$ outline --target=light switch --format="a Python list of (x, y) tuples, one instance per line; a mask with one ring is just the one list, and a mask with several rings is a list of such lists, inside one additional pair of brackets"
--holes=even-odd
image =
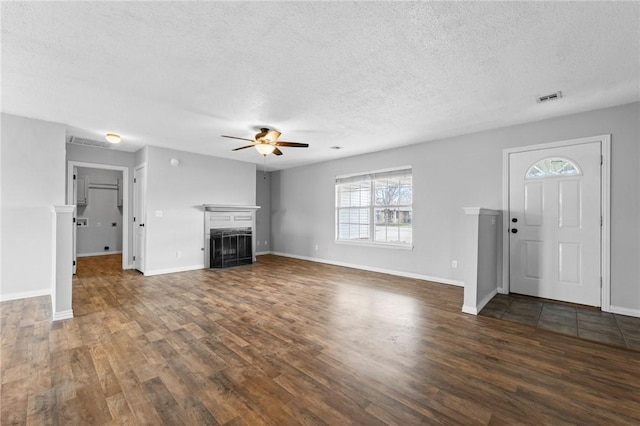
[(156, 210), (155, 213), (155, 217), (163, 217), (163, 211), (161, 210)]

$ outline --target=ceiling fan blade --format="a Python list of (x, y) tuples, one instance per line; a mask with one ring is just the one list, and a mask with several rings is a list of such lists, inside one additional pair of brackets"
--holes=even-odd
[(273, 142), (277, 141), (277, 140), (281, 134), (281, 133), (275, 130), (269, 130), (267, 134), (263, 136), (264, 139), (272, 143)]
[(276, 146), (293, 147), (309, 147), (309, 144), (305, 143), (288, 142), (282, 141), (280, 141), (275, 143)]
[(273, 152), (273, 154), (278, 155), (282, 155), (283, 153), (277, 148), (275, 148)]
[(237, 148), (233, 149), (232, 151), (242, 150), (243, 149), (250, 148), (255, 146), (255, 144), (250, 145), (244, 146)]
[(242, 140), (252, 142), (254, 142), (254, 140), (245, 138), (231, 136), (221, 135), (221, 137), (229, 138), (234, 139)]

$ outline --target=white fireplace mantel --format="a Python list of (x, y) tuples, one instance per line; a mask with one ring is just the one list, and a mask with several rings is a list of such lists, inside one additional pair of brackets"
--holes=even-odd
[(204, 204), (205, 211), (228, 212), (254, 212), (261, 208), (258, 206), (234, 205), (212, 204)]

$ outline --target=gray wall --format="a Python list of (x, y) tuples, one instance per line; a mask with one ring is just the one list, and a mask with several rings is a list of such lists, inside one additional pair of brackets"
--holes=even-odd
[(52, 262), (53, 250), (51, 205), (65, 205), (65, 126), (58, 124), (2, 113), (0, 117), (1, 121), (1, 157), (0, 161), (1, 215), (0, 299), (31, 296), (50, 292), (52, 281)]
[[(147, 177), (146, 202), (147, 209), (145, 222), (146, 236), (146, 256), (145, 273), (150, 274), (197, 268), (204, 265), (204, 204), (254, 205), (256, 198), (256, 168), (255, 164), (149, 146), (146, 151)], [(173, 157), (181, 163), (176, 167), (169, 164)]]
[[(106, 165), (113, 166), (127, 167), (129, 176), (128, 189), (128, 199), (123, 201), (129, 203), (128, 216), (128, 223), (131, 224), (133, 219), (133, 170), (136, 163), (136, 155), (135, 153), (99, 148), (69, 144), (66, 144), (66, 157), (67, 161), (72, 161)], [(126, 264), (131, 268), (133, 264), (133, 228), (129, 226), (128, 249), (128, 257)]]
[(256, 214), (256, 230), (255, 234), (256, 242), (256, 252), (259, 253), (269, 252), (271, 249), (271, 222), (270, 218), (271, 208), (271, 173), (266, 173), (263, 171), (256, 171), (256, 205), (261, 207)]
[[(640, 210), (639, 206), (640, 178), (638, 167), (640, 156), (639, 141), (640, 103), (625, 105), (430, 142), (397, 149), (280, 171), (272, 173), (271, 200), (272, 251), (276, 252), (368, 267), (407, 272), (440, 279), (446, 281), (463, 281), (463, 268), (452, 269), (450, 261), (463, 259), (463, 206), (477, 206), (502, 210), (502, 151), (507, 148), (606, 134), (612, 134), (611, 225), (611, 305), (636, 310), (640, 309)], [(334, 206), (334, 176), (406, 165), (413, 166), (414, 188), (414, 251), (356, 246), (335, 243)], [(348, 141), (344, 141), (345, 151), (349, 148)]]
[[(78, 167), (78, 178), (84, 178), (87, 185), (89, 195), (87, 206), (77, 206), (77, 218), (87, 218), (88, 227), (77, 227), (76, 240), (76, 250), (78, 256), (118, 252), (122, 252), (122, 224), (123, 216), (122, 207), (117, 205), (117, 189), (91, 188), (91, 184), (99, 183), (116, 184), (123, 175), (122, 171), (112, 170)], [(112, 226), (113, 222), (117, 226)], [(108, 246), (108, 250), (103, 249)]]

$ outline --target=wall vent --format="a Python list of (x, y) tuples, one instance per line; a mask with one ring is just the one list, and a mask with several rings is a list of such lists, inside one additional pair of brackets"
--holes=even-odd
[(562, 93), (563, 92), (559, 91), (557, 92), (552, 94), (541, 96), (537, 98), (536, 99), (537, 103), (539, 103), (551, 101), (556, 100), (562, 98)]
[(70, 144), (103, 148), (111, 149), (112, 144), (106, 141), (101, 141), (76, 137), (72, 136), (69, 141)]

